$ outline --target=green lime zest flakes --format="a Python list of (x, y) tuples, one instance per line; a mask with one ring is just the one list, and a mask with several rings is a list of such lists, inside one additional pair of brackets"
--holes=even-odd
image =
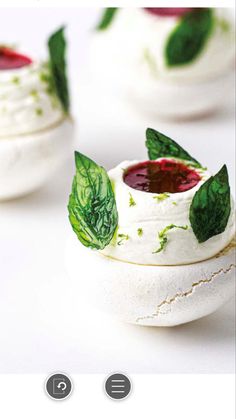
[(231, 212), (231, 206), (230, 189), (227, 168), (225, 164), (216, 175), (209, 178), (197, 191), (194, 196), (190, 207), (189, 216), (190, 222), (194, 233), (199, 243), (202, 243), (214, 236), (222, 233), (225, 231)]
[(204, 48), (215, 25), (214, 11), (209, 8), (195, 8), (195, 9), (184, 15), (180, 18), (179, 22), (171, 33), (167, 41), (165, 53), (166, 65), (170, 67), (179, 66), (189, 64), (197, 58)]
[(37, 108), (36, 107), (35, 112), (37, 116), (42, 116), (43, 114), (43, 109), (41, 108)]
[(160, 235), (158, 235), (159, 237), (160, 246), (157, 250), (152, 252), (154, 254), (161, 252), (163, 249), (164, 251), (165, 245), (166, 247), (167, 241), (168, 241), (167, 236), (160, 237)]
[(126, 241), (129, 240), (129, 236), (125, 234), (118, 234), (118, 238), (117, 245), (121, 245), (125, 244)]
[(104, 168), (98, 165), (86, 156), (78, 152), (75, 152), (76, 173), (73, 180), (72, 189), (68, 204), (69, 218), (72, 227), (78, 238), (85, 247), (89, 247), (93, 249), (104, 249), (112, 240), (117, 228), (118, 222), (118, 215), (115, 197), (110, 180), (107, 173)]
[(187, 225), (183, 226), (178, 226), (174, 224), (169, 224), (171, 225), (166, 226), (162, 231), (158, 233), (158, 238), (160, 243), (160, 247), (155, 251), (151, 253), (155, 254), (158, 253), (164, 250), (167, 244), (168, 240), (167, 233), (171, 230), (175, 228), (177, 229), (181, 229), (186, 230), (189, 228)]
[(138, 228), (137, 231), (138, 236), (141, 237), (143, 236), (143, 229), (142, 228)]
[(50, 63), (46, 62), (44, 63), (43, 63), (41, 71), (39, 74), (39, 80), (44, 84), (45, 88), (45, 92), (51, 99), (52, 107), (54, 107), (60, 103), (53, 81), (52, 75), (50, 69), (49, 64)]
[(161, 193), (163, 194), (159, 194), (153, 197), (153, 199), (157, 200), (157, 202), (159, 202), (163, 201), (171, 196), (167, 193)]
[(129, 207), (131, 207), (136, 206), (136, 202), (135, 202), (133, 197), (131, 193), (129, 193)]
[(226, 33), (230, 31), (231, 26), (229, 22), (225, 19), (223, 18), (217, 17), (215, 18), (216, 20), (216, 24), (218, 24), (221, 30)]
[(117, 245), (118, 231), (119, 228), (118, 225), (117, 225), (114, 232), (113, 236), (109, 244), (110, 244), (110, 245), (115, 247)]
[(148, 66), (151, 72), (155, 77), (156, 75), (157, 77), (158, 73), (157, 67), (155, 59), (149, 49), (150, 48), (145, 48), (143, 52), (143, 55), (144, 59)]
[(50, 55), (49, 65), (51, 74), (51, 78), (50, 82), (53, 86), (53, 89), (56, 93), (61, 103), (63, 109), (66, 114), (69, 113), (70, 103), (69, 90), (68, 86), (67, 73), (66, 54), (66, 50), (67, 46), (64, 34), (64, 26), (50, 36), (48, 43), (49, 57)]
[(39, 95), (38, 90), (34, 89), (33, 88), (30, 92), (30, 96), (32, 96), (32, 97), (35, 101), (35, 102), (39, 100)]
[(49, 94), (55, 94), (55, 90), (54, 88), (52, 76), (50, 72), (50, 67), (48, 62), (44, 62), (42, 65), (42, 68), (39, 74), (39, 77), (40, 81), (46, 85), (46, 92)]
[(101, 19), (96, 28), (96, 30), (100, 31), (105, 30), (110, 26), (115, 16), (119, 9), (120, 8), (116, 8), (110, 7), (104, 9)]
[(194, 165), (191, 161), (190, 163), (186, 162), (185, 164), (188, 168), (197, 167), (198, 171), (201, 173), (203, 173), (209, 169), (206, 167), (198, 166), (200, 167), (196, 166), (195, 162)]
[(11, 81), (12, 81), (13, 84), (19, 85), (21, 81), (20, 78), (21, 77), (16, 76), (14, 77), (13, 77)]
[(195, 159), (184, 149), (176, 142), (162, 133), (155, 130), (151, 128), (147, 128), (146, 133), (146, 145), (148, 152), (148, 156), (150, 160), (155, 160), (162, 157), (171, 157), (181, 159), (191, 163), (192, 167), (202, 168), (201, 164)]

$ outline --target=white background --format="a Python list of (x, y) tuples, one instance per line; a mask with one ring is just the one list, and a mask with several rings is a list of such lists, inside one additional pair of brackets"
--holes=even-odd
[[(68, 236), (72, 234), (67, 218), (66, 206), (73, 172), (73, 159), (44, 189), (27, 197), (0, 205), (0, 373), (41, 373), (46, 375), (51, 372), (61, 370), (72, 375), (76, 373), (109, 373), (117, 370), (129, 373), (230, 373), (234, 371), (234, 302), (208, 317), (190, 324), (170, 329), (141, 328), (120, 323), (79, 303), (77, 292), (67, 276), (64, 264), (64, 253)], [(231, 181), (234, 190), (234, 117), (230, 97), (228, 106), (219, 114), (205, 119), (181, 123), (164, 122), (136, 112), (131, 108), (118, 100), (112, 102), (108, 96), (97, 97), (95, 88), (88, 84), (86, 73), (89, 43), (89, 33), (97, 19), (97, 10), (53, 9), (1, 10), (1, 42), (20, 42), (23, 50), (36, 56), (45, 54), (43, 45), (49, 33), (62, 23), (67, 23), (70, 47), (69, 56), (73, 96), (74, 114), (78, 122), (77, 148), (108, 168), (126, 158), (143, 158), (146, 154), (144, 143), (144, 131), (147, 126), (152, 126), (180, 141), (197, 159), (207, 164), (212, 171), (217, 171), (225, 161), (230, 171)], [(170, 379), (164, 378), (166, 389)], [(161, 400), (168, 402), (164, 397), (160, 389)], [(216, 411), (224, 413), (215, 403)], [(216, 394), (215, 399), (220, 404), (220, 398)], [(160, 409), (164, 412), (163, 402)], [(172, 386), (172, 395), (176, 391)]]
[(64, 7), (72, 6), (89, 7), (113, 7), (111, 6), (120, 7), (186, 7), (235, 7), (235, 3), (234, 0), (224, 0), (223, 5), (221, 0), (200, 0), (157, 0), (135, 0), (55, 0), (0, 0), (0, 5), (5, 7), (14, 6), (26, 7), (33, 6), (37, 8), (43, 6)]
[(104, 394), (103, 390), (105, 375), (89, 375), (71, 376), (75, 385), (71, 397), (63, 401), (54, 401), (45, 396), (44, 389), (45, 375), (31, 376), (1, 376), (0, 389), (1, 398), (0, 413), (2, 419), (40, 419), (44, 418), (57, 419), (91, 419), (95, 418), (102, 419), (143, 419), (149, 415), (154, 418), (175, 419), (234, 419), (234, 377), (221, 375), (215, 376), (177, 375), (173, 376), (151, 375), (132, 375), (133, 391), (129, 397), (122, 401), (112, 401)]

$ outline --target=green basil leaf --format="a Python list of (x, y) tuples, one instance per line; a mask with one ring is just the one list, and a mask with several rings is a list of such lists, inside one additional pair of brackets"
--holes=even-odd
[(196, 9), (182, 16), (179, 23), (170, 35), (167, 43), (165, 52), (166, 58), (166, 62), (168, 66), (176, 66), (190, 63), (192, 61), (197, 58), (197, 57), (204, 47), (206, 43), (214, 25), (214, 20), (213, 11), (208, 8), (203, 8), (201, 9)]
[(109, 27), (113, 20), (115, 15), (119, 9), (118, 8), (114, 8), (110, 7), (111, 8), (106, 8), (103, 13), (102, 17), (99, 23), (96, 28), (98, 30), (105, 30)]
[(75, 152), (76, 174), (73, 181), (72, 190), (69, 200), (68, 208), (69, 212), (69, 217), (72, 227), (78, 238), (84, 246), (96, 249), (102, 249), (109, 244), (113, 237), (118, 223), (118, 215), (116, 205), (115, 197), (110, 180), (104, 168), (99, 166), (93, 161), (79, 152)]
[(54, 89), (60, 101), (65, 112), (68, 113), (70, 105), (68, 85), (67, 79), (66, 64), (65, 54), (66, 52), (66, 43), (64, 35), (64, 28), (62, 27), (57, 31), (53, 34), (51, 36), (48, 41), (48, 45), (50, 61), (49, 63), (52, 75)]
[(174, 157), (193, 162), (193, 166), (198, 167), (202, 167), (200, 163), (195, 159), (186, 151), (173, 140), (161, 133), (153, 129), (148, 128), (146, 132), (146, 146), (148, 150), (148, 155), (150, 160), (155, 160), (162, 157)]
[(204, 242), (214, 236), (224, 232), (227, 225), (231, 210), (230, 191), (227, 168), (225, 164), (220, 171), (216, 175), (209, 178), (200, 188), (195, 194), (191, 204), (189, 216), (191, 225), (195, 235), (199, 243)]

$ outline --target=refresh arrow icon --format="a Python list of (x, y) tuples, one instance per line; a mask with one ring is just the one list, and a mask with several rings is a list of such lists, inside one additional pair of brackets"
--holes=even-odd
[(46, 391), (49, 396), (54, 399), (61, 400), (65, 399), (66, 398), (70, 395), (73, 386), (70, 377), (62, 373), (55, 373), (48, 377), (48, 378), (46, 382)]
[(67, 387), (66, 383), (64, 381), (60, 381), (62, 382), (58, 383), (57, 388), (63, 390), (61, 391), (65, 391), (65, 390)]

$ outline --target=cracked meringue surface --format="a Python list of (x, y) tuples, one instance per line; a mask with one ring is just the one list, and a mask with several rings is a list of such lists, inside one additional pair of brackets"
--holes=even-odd
[[(234, 240), (222, 251), (210, 259), (189, 265), (175, 266), (145, 266), (123, 262), (109, 258), (82, 246), (73, 234), (67, 243), (66, 262), (68, 273), (78, 289), (85, 297), (89, 304), (109, 313), (121, 320), (126, 322), (144, 326), (175, 326), (192, 321), (212, 313), (232, 298), (235, 292), (235, 244)], [(80, 272), (86, 272), (86, 282), (78, 270), (78, 260), (79, 262)]]

